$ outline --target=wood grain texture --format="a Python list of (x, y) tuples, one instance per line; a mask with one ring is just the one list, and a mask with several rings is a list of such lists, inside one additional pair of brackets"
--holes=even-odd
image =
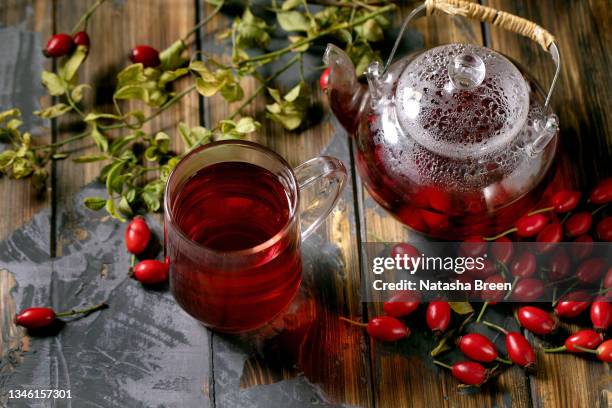
[[(338, 315), (357, 315), (361, 314), (358, 249), (352, 187), (350, 177), (346, 189), (332, 215), (304, 245), (303, 251), (318, 251), (322, 253), (317, 262), (304, 266), (306, 292), (297, 305), (298, 309), (291, 319), (308, 320), (316, 316), (316, 322), (298, 335), (285, 326), (285, 334), (297, 336), (302, 346), (284, 362), (296, 366), (296, 371), (304, 374), (307, 380), (321, 388), (328, 402), (362, 406), (371, 405), (371, 393), (367, 351), (363, 331), (346, 331), (338, 322)], [(310, 126), (302, 132), (287, 132), (279, 125), (265, 118), (265, 104), (270, 102), (263, 93), (243, 112), (254, 117), (264, 125), (253, 140), (276, 151), (294, 166), (323, 153), (338, 157), (350, 168), (350, 159), (347, 140), (343, 137), (332, 141), (334, 131), (329, 113), (320, 119), (322, 95), (315, 84), (321, 71), (316, 67), (322, 64), (318, 58), (310, 57), (305, 63), (306, 80), (312, 85), (313, 94), (312, 99), (320, 108), (310, 116)], [(218, 406), (241, 406), (279, 404), (289, 407), (298, 404), (301, 397), (291, 391), (296, 385), (290, 381), (281, 391), (272, 389), (253, 394), (251, 387), (264, 383), (271, 377), (279, 378), (274, 363), (252, 358), (242, 365), (245, 349), (237, 350), (215, 334), (213, 346), (215, 373), (215, 400)], [(205, 101), (205, 122), (211, 126), (235, 110), (237, 103), (228, 106), (218, 95)], [(203, 34), (205, 52), (212, 52), (216, 58), (224, 58), (219, 52), (229, 53), (214, 42), (214, 34), (228, 26), (228, 19), (214, 19)], [(285, 92), (299, 81), (299, 69), (297, 65), (280, 77), (277, 84)], [(247, 96), (260, 85), (248, 78), (241, 83)], [(274, 349), (284, 342), (282, 334), (266, 346)], [(214, 9), (202, 1), (202, 9), (205, 15)], [(241, 390), (234, 389), (238, 384), (236, 374), (241, 378), (240, 383), (246, 388)], [(306, 203), (310, 197), (306, 191), (300, 199)], [(281, 370), (286, 379), (296, 374)], [(256, 8), (254, 12), (265, 16), (264, 10)], [(224, 374), (219, 368), (227, 369)], [(271, 73), (263, 73), (264, 78)]]
[[(559, 83), (552, 98), (552, 109), (559, 116), (563, 148), (572, 161), (573, 178), (583, 189), (588, 190), (599, 180), (612, 174), (612, 120), (609, 114), (611, 108), (612, 77), (610, 73), (612, 32), (609, 25), (612, 20), (611, 2), (602, 0), (561, 2), (548, 0), (538, 2), (498, 0), (488, 0), (486, 4), (535, 21), (556, 36), (562, 58), (562, 69)], [(608, 367), (595, 361), (577, 356), (559, 355), (546, 355), (538, 360), (542, 362), (537, 375), (531, 378), (532, 397), (535, 405), (541, 407), (585, 407), (608, 406), (608, 396), (612, 388), (612, 379)], [(546, 53), (527, 39), (493, 28), (490, 34), (491, 47), (521, 62), (542, 85), (547, 86), (553, 78), (554, 66)], [(577, 325), (568, 326), (569, 331), (579, 330)]]
[[(44, 0), (12, 0), (0, 2), (0, 27), (5, 27), (24, 34), (38, 32), (40, 35), (33, 35), (30, 42), (22, 37), (23, 44), (20, 45), (27, 48), (19, 50), (19, 43), (13, 45), (15, 49), (14, 61), (4, 61), (2, 65), (6, 69), (10, 64), (14, 69), (3, 71), (3, 75), (14, 75), (9, 78), (5, 77), (1, 79), (12, 86), (14, 91), (21, 87), (25, 88), (24, 78), (19, 77), (19, 71), (28, 71), (37, 67), (25, 67), (13, 65), (19, 62), (26, 63), (26, 61), (35, 62), (19, 58), (20, 53), (37, 52), (37, 49), (30, 48), (42, 43), (52, 30), (52, 3)], [(10, 180), (6, 177), (0, 177), (0, 184), (0, 235), (0, 239), (4, 239), (9, 233), (31, 218), (34, 214), (50, 204), (50, 189), (45, 190), (42, 194), (37, 194), (27, 181), (17, 180)], [(42, 143), (49, 143), (51, 139), (51, 131), (47, 128), (24, 129), (23, 131), (30, 130), (35, 134), (36, 140)], [(12, 106), (6, 106), (7, 109), (15, 105), (24, 108), (17, 96), (18, 92), (13, 92), (12, 97)], [(43, 97), (40, 102), (45, 104), (50, 102), (50, 97)], [(50, 61), (45, 61), (45, 68), (50, 69)], [(9, 45), (4, 43), (3, 48)]]

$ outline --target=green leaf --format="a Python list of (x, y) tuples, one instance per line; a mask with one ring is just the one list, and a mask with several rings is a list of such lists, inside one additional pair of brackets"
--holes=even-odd
[(12, 166), (12, 174), (15, 179), (21, 179), (26, 177), (32, 173), (33, 169), (32, 163), (26, 158), (18, 157), (13, 160)]
[[(309, 48), (310, 44), (308, 43), (303, 44), (303, 45), (293, 48), (293, 52), (306, 52)], [(306, 37), (300, 36), (289, 36), (288, 38), (291, 43), (294, 44), (298, 42), (306, 39)]]
[(4, 151), (0, 153), (0, 170), (1, 170), (10, 165), (16, 156), (16, 155), (15, 151), (11, 150), (4, 150)]
[(117, 77), (118, 79), (117, 90), (127, 85), (138, 84), (144, 82), (148, 79), (144, 74), (144, 69), (143, 64), (139, 63), (137, 64), (133, 64), (128, 66), (118, 73)]
[(88, 163), (93, 162), (102, 161), (107, 159), (107, 156), (103, 155), (81, 155), (83, 156), (76, 157), (71, 160), (76, 163)]
[(184, 64), (187, 60), (181, 56), (182, 52), (186, 49), (186, 45), (183, 41), (179, 39), (164, 50), (160, 52), (159, 56), (161, 63), (161, 70), (166, 71), (175, 70)]
[(141, 196), (147, 208), (150, 212), (153, 212), (158, 211), (161, 205), (160, 200), (157, 194), (150, 192), (144, 191)]
[(103, 198), (99, 197), (86, 197), (84, 200), (84, 205), (88, 208), (94, 211), (97, 211), (105, 207), (107, 200)]
[(187, 68), (180, 68), (173, 71), (169, 71), (163, 72), (161, 76), (160, 77), (159, 82), (160, 86), (164, 86), (168, 83), (173, 81), (189, 73), (189, 69)]
[(170, 142), (170, 138), (166, 133), (162, 132), (157, 132), (154, 138), (154, 143), (158, 150), (162, 153), (167, 153), (169, 149)]
[(93, 124), (92, 127), (91, 136), (97, 146), (101, 151), (106, 152), (108, 151), (108, 140), (106, 136), (99, 130), (97, 125)]
[(145, 134), (141, 131), (136, 131), (135, 133), (120, 137), (115, 138), (110, 145), (109, 149), (109, 153), (114, 155), (122, 150), (126, 146), (131, 142), (143, 136)]
[(83, 96), (83, 90), (86, 89), (92, 89), (90, 88), (92, 87), (87, 84), (80, 84), (75, 87), (71, 92), (71, 97), (74, 102), (79, 102), (82, 100)]
[(60, 78), (54, 73), (47, 71), (43, 71), (41, 76), (43, 85), (46, 87), (50, 95), (55, 96), (63, 95), (66, 91), (66, 90)]
[(119, 215), (115, 209), (115, 206), (112, 198), (109, 198), (106, 202), (106, 209), (109, 214), (114, 218), (118, 219), (120, 221), (124, 223), (125, 219)]
[(300, 83), (290, 90), (284, 97), (285, 100), (290, 102), (294, 102), (300, 95), (301, 90), (302, 88), (302, 84)]
[(118, 100), (133, 99), (138, 99), (142, 100), (146, 103), (150, 100), (149, 91), (141, 85), (127, 85), (121, 88), (120, 88), (114, 93), (113, 98)]
[(302, 4), (302, 0), (287, 0), (283, 2), (282, 7), (281, 7), (283, 11), (288, 11), (293, 9), (301, 5)]
[(120, 188), (122, 183), (121, 172), (125, 164), (123, 161), (118, 161), (111, 167), (106, 177), (106, 186), (108, 194), (110, 195), (114, 192), (121, 192)]
[(88, 51), (88, 47), (79, 45), (73, 53), (66, 59), (61, 63), (58, 72), (65, 82), (71, 82), (80, 66), (83, 62), (87, 56)]
[(63, 115), (68, 112), (72, 110), (72, 107), (63, 103), (58, 103), (43, 110), (35, 111), (34, 114), (44, 119), (52, 119)]
[(195, 142), (191, 139), (190, 134), (191, 133), (188, 127), (184, 122), (180, 122), (178, 126), (178, 128), (179, 134), (187, 147), (190, 148), (194, 143)]
[(83, 120), (86, 122), (92, 122), (96, 121), (100, 119), (109, 119), (116, 120), (118, 121), (123, 119), (121, 116), (113, 114), (92, 112), (92, 113), (87, 114)]
[(249, 7), (247, 7), (244, 12), (241, 18), (234, 18), (233, 29), (235, 33), (234, 45), (238, 48), (235, 50), (238, 54), (242, 48), (259, 48), (263, 49), (267, 48), (270, 42), (271, 38), (269, 33), (272, 32), (272, 27), (267, 24), (265, 20), (254, 15)]
[(240, 133), (246, 134), (251, 133), (256, 131), (259, 125), (260, 124), (253, 119), (254, 118), (248, 117), (244, 117), (240, 119), (236, 125), (235, 130)]
[(129, 188), (125, 196), (128, 202), (130, 203), (134, 202), (134, 201), (136, 197), (136, 188), (132, 187), (130, 188)]
[(449, 302), (449, 304), (452, 310), (456, 313), (462, 315), (473, 313), (474, 311), (470, 303), (468, 302)]
[(308, 31), (310, 27), (310, 22), (307, 17), (303, 14), (297, 11), (285, 11), (277, 13), (277, 19), (280, 26), (286, 31)]
[(66, 153), (57, 153), (55, 154), (54, 154), (50, 157), (54, 160), (62, 160), (70, 156)]
[(238, 82), (234, 82), (232, 83), (228, 83), (223, 87), (221, 88), (220, 92), (224, 99), (228, 102), (234, 102), (240, 100), (244, 97), (244, 92), (242, 88)]
[(133, 213), (127, 198), (126, 196), (122, 196), (119, 202), (118, 209), (120, 213), (127, 217), (131, 217)]
[(21, 115), (21, 111), (20, 113), (19, 109), (14, 108), (1, 112), (0, 113), (0, 123), (2, 123), (6, 120), (12, 117), (20, 117)]

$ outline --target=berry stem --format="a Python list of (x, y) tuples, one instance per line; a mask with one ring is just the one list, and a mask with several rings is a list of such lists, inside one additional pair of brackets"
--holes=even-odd
[(600, 206), (591, 212), (592, 216), (594, 216), (594, 215), (602, 210), (607, 207), (607, 203)]
[(78, 22), (76, 24), (72, 29), (72, 34), (76, 33), (82, 25), (86, 28), (88, 21), (93, 14), (99, 6), (100, 6), (107, 0), (97, 0), (86, 12), (86, 13), (82, 15)]
[(513, 278), (513, 280), (510, 291), (508, 292), (504, 298), (504, 300), (508, 300), (512, 294), (518, 281), (521, 278), (517, 276)]
[(482, 238), (486, 241), (493, 241), (509, 234), (517, 231), (517, 228), (515, 227), (510, 229), (509, 229), (499, 234), (492, 237), (484, 237)]
[(205, 25), (215, 17), (221, 10), (224, 4), (225, 0), (221, 0), (217, 6), (212, 13), (205, 18), (200, 22), (193, 27), (182, 39), (183, 42), (186, 43), (190, 36), (197, 32), (199, 29)]
[(362, 327), (367, 327), (367, 324), (365, 323), (355, 321), (341, 316), (341, 317), (338, 318), (342, 321), (345, 321), (353, 325), (359, 326)]
[(513, 361), (508, 360), (498, 356), (495, 360), (505, 364), (510, 365), (514, 364), (511, 362)]
[(528, 213), (528, 216), (532, 216), (533, 215), (547, 212), (552, 211), (556, 208), (553, 207), (545, 207)]
[(508, 331), (502, 327), (488, 321), (482, 321), (482, 324), (499, 331), (505, 335), (509, 334), (508, 333)]
[(489, 304), (489, 302), (487, 301), (485, 301), (482, 306), (476, 320), (476, 323), (480, 322), (482, 317), (483, 317), (486, 309)]
[(100, 304), (92, 306), (88, 308), (80, 310), (72, 310), (59, 313), (56, 313), (56, 317), (68, 317), (80, 314), (88, 314), (101, 309), (107, 308), (109, 306), (105, 303), (100, 303)]
[(551, 348), (545, 348), (543, 349), (545, 353), (553, 353), (566, 351), (567, 348), (564, 346), (559, 346), (561, 347)]
[(574, 345), (575, 348), (583, 352), (591, 353), (594, 354), (598, 354), (596, 350), (592, 349), (585, 348), (577, 345)]
[(433, 362), (435, 364), (442, 367), (446, 368), (450, 370), (452, 370), (452, 368), (451, 366), (440, 361), (434, 359)]

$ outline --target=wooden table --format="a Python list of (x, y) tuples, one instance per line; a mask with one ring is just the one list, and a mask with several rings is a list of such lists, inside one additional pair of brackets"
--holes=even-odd
[[(140, 393), (130, 399), (118, 389), (91, 389), (73, 406), (206, 406), (217, 407), (338, 405), (392, 407), (478, 407), (501, 406), (582, 407), (611, 406), (612, 379), (607, 365), (572, 355), (540, 356), (537, 376), (527, 376), (518, 368), (512, 368), (477, 393), (458, 390), (454, 379), (430, 364), (417, 337), (408, 351), (373, 343), (360, 331), (338, 323), (339, 314), (363, 320), (380, 312), (380, 305), (360, 303), (360, 242), (376, 237), (389, 242), (407, 240), (411, 233), (378, 208), (362, 187), (350, 156), (351, 145), (343, 133), (333, 125), (326, 102), (317, 89), (315, 99), (323, 101), (325, 119), (302, 133), (289, 133), (262, 117), (265, 97), (261, 96), (246, 110), (265, 124), (254, 140), (275, 149), (293, 165), (324, 152), (340, 157), (350, 170), (350, 180), (338, 206), (313, 241), (305, 246), (306, 281), (297, 316), (316, 318), (307, 335), (300, 333), (300, 347), (278, 358), (278, 340), (265, 341), (262, 353), (253, 353), (253, 344), (213, 333), (185, 322), (184, 330), (192, 330), (190, 346), (201, 347), (202, 356), (195, 353), (192, 361), (176, 350), (169, 361), (207, 365), (191, 370), (192, 378), (173, 379), (164, 389), (166, 393), (156, 394), (134, 384)], [(585, 189), (612, 172), (612, 108), (611, 33), (612, 3), (604, 0), (540, 1), (487, 0), (480, 2), (534, 20), (557, 36), (563, 58), (563, 70), (552, 104), (560, 119), (563, 140), (574, 156), (576, 182)], [(35, 197), (27, 183), (0, 179), (0, 238), (9, 240), (1, 248), (6, 256), (23, 256), (22, 265), (39, 264), (39, 277), (61, 275), (62, 260), (78, 253), (88, 242), (105, 247), (87, 232), (99, 230), (101, 224), (113, 226), (114, 220), (91, 218), (74, 206), (72, 197), (99, 174), (98, 164), (79, 165), (66, 161), (53, 163), (51, 183), (43, 197)], [(185, 33), (194, 23), (213, 11), (211, 6), (199, 0), (116, 0), (104, 5), (89, 24), (93, 47), (81, 76), (96, 85), (95, 103), (109, 105), (110, 79), (126, 62), (126, 54), (133, 44), (146, 43), (162, 48)], [(436, 17), (417, 21), (408, 37), (426, 48), (449, 42), (468, 42), (490, 46), (524, 63), (541, 83), (548, 84), (554, 71), (547, 55), (526, 39), (458, 18)], [(6, 0), (0, 3), (0, 26), (19, 35), (10, 49), (4, 43), (0, 52), (31, 64), (37, 63), (28, 57), (54, 31), (68, 31), (91, 2), (72, 0)], [(2, 387), (9, 385), (11, 376), (30, 371), (35, 380), (37, 359), (41, 358), (46, 344), (60, 348), (60, 340), (30, 340), (10, 322), (15, 309), (27, 305), (27, 296), (21, 296), (22, 305), (16, 305), (12, 295), (27, 277), (0, 265), (0, 307), (2, 364), (14, 350), (21, 350), (15, 364), (1, 366)], [(234, 109), (215, 97), (205, 101), (194, 93), (147, 125), (147, 130), (166, 130), (172, 135), (177, 122), (212, 124)], [(27, 87), (22, 67), (3, 71), (4, 92), (0, 104), (22, 102), (41, 89)], [(225, 19), (215, 19), (200, 35), (195, 47), (219, 51), (213, 43), (213, 35), (228, 24)], [(61, 120), (39, 134), (38, 141), (58, 141), (70, 136), (70, 121)], [(47, 248), (34, 256), (28, 248), (16, 248), (10, 244), (30, 245), (24, 237), (38, 236)], [(126, 383), (148, 374), (130, 376), (131, 368), (119, 369), (115, 360), (116, 376)], [(107, 261), (88, 260), (105, 274), (118, 259)], [(156, 403), (181, 392), (186, 397), (183, 402)], [(416, 2), (410, 2), (396, 18), (398, 24)], [(47, 300), (53, 304), (65, 301), (51, 291)], [(245, 80), (245, 92), (252, 92), (257, 84)], [(99, 348), (91, 359), (101, 359), (105, 351)], [(134, 335), (120, 327), (115, 336)], [(147, 294), (165, 303), (167, 295)], [(82, 374), (95, 377), (98, 367)], [(323, 251), (325, 262), (313, 262)], [(130, 308), (130, 302), (110, 300)], [(28, 406), (12, 400), (8, 406)], [(176, 139), (173, 146), (180, 149), (182, 144)], [(315, 82), (318, 71), (308, 76)], [(43, 370), (58, 369), (52, 364)], [(84, 142), (82, 150), (92, 149)], [(30, 221), (34, 214), (43, 214)]]

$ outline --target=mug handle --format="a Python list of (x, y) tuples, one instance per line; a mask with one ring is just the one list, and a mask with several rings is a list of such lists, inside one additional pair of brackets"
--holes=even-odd
[(301, 203), (300, 214), (302, 235), (301, 233), (302, 240), (306, 239), (322, 222), (330, 213), (336, 204), (343, 189), (347, 176), (347, 172), (343, 163), (339, 160), (333, 157), (325, 156), (319, 156), (305, 162), (294, 169), (294, 172), (298, 185), (301, 194), (308, 189), (314, 189), (314, 195), (308, 203)]

